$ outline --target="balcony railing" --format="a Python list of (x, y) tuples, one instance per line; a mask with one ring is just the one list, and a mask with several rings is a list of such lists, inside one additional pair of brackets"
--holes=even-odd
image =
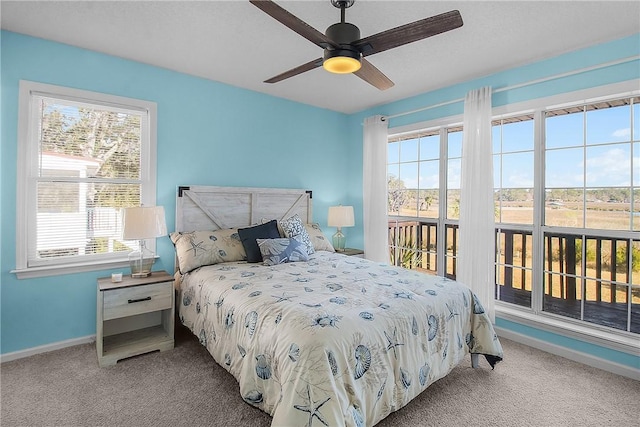
[[(437, 274), (437, 225), (436, 221), (420, 220), (389, 220), (388, 225), (390, 248), (390, 260), (392, 264), (433, 274)], [(446, 234), (445, 238), (447, 250), (444, 256), (445, 260), (445, 276), (452, 279), (456, 278), (456, 273), (458, 238), (458, 224), (446, 224)]]
[[(640, 333), (640, 240), (548, 232), (544, 234), (543, 311), (635, 333)], [(531, 307), (533, 276), (533, 236), (531, 231), (514, 229), (496, 228), (496, 299), (521, 306)], [(435, 220), (398, 220), (390, 220), (388, 226), (391, 262), (396, 265), (427, 272), (437, 274), (437, 224)], [(457, 258), (458, 228), (457, 224), (445, 224), (445, 250), (444, 276), (455, 279)]]
[(389, 221), (390, 262), (395, 265), (417, 270), (433, 274), (437, 273), (437, 224), (423, 221)]

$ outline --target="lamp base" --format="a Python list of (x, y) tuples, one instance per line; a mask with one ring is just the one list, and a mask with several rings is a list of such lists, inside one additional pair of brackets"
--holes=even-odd
[(131, 276), (133, 278), (143, 278), (147, 277), (151, 275), (151, 272), (143, 272), (139, 273), (132, 273)]
[(345, 235), (342, 233), (341, 228), (338, 228), (336, 233), (332, 236), (332, 241), (334, 248), (337, 252), (344, 252), (345, 249), (346, 239)]
[(140, 250), (132, 252), (128, 255), (131, 271), (131, 277), (140, 278), (148, 277), (151, 273), (152, 267), (155, 261), (155, 257), (153, 252), (146, 248), (144, 241), (141, 241)]

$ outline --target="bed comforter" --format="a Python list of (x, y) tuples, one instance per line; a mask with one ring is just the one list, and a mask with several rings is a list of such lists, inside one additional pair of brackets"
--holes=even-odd
[(474, 294), (465, 286), (455, 281), (330, 252), (317, 252), (306, 262), (297, 262), (268, 267), (260, 264), (226, 263), (199, 268), (181, 277), (179, 318), (200, 340), (217, 362), (238, 379), (243, 400), (271, 414), (274, 426), (371, 426), (405, 405), (433, 382), (443, 377), (469, 353), (484, 354), (492, 366), (502, 358), (502, 349), (488, 316)]

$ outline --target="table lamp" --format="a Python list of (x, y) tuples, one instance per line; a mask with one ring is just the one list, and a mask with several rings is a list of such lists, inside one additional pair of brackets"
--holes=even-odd
[(123, 216), (123, 240), (139, 240), (139, 250), (134, 251), (129, 254), (129, 259), (132, 277), (146, 277), (150, 275), (153, 264), (155, 260), (155, 255), (151, 250), (146, 247), (145, 240), (160, 237), (167, 234), (164, 210), (163, 206), (155, 206), (151, 207), (141, 207), (125, 208)]
[(339, 252), (343, 252), (345, 250), (346, 238), (341, 229), (343, 227), (355, 226), (354, 215), (354, 211), (352, 206), (341, 206), (335, 206), (329, 207), (328, 216), (328, 226), (333, 227), (337, 227), (337, 232), (332, 237), (334, 249)]

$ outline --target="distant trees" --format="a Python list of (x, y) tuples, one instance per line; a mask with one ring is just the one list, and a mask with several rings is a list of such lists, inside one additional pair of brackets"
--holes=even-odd
[[(138, 180), (140, 176), (141, 124), (139, 115), (92, 108), (85, 108), (44, 102), (41, 123), (41, 152), (46, 153), (55, 153), (99, 161), (99, 167), (92, 177), (111, 179)], [(128, 185), (120, 183), (96, 182), (94, 190), (87, 193), (88, 198), (87, 202), (95, 206), (126, 206), (138, 204), (140, 199), (140, 185)]]
[(389, 175), (387, 184), (388, 198), (388, 212), (395, 212), (399, 213), (403, 206), (413, 210), (426, 211), (430, 209), (432, 205), (438, 201), (438, 189), (429, 189), (423, 190), (411, 189), (407, 189), (403, 181), (393, 175)]
[(531, 189), (525, 188), (506, 188), (496, 191), (494, 196), (495, 200), (510, 201), (528, 201), (532, 200), (532, 193)]
[(570, 189), (548, 189), (546, 192), (546, 196), (547, 200), (560, 200), (564, 202), (582, 202), (584, 197), (586, 197), (587, 201), (596, 202), (629, 202), (630, 198), (630, 191), (625, 188), (609, 188), (587, 189), (585, 195), (582, 189)]

